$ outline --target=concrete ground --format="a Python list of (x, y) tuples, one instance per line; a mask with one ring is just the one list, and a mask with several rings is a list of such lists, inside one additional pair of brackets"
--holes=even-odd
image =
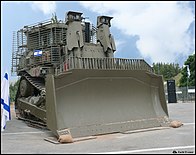
[(172, 103), (168, 104), (169, 115), (170, 119), (183, 121), (184, 126), (177, 128), (172, 128), (142, 132), (125, 134), (119, 133), (99, 136), (95, 139), (88, 140), (82, 141), (66, 144), (53, 144), (43, 139), (54, 135), (48, 130), (38, 129), (27, 126), (24, 122), (13, 117), (12, 120), (7, 122), (7, 126), (5, 131), (1, 132), (1, 153), (6, 154), (59, 154), (87, 154), (85, 153), (93, 154), (91, 153), (100, 154), (137, 154), (135, 153), (144, 154), (171, 154), (175, 153), (190, 154), (195, 154), (195, 102), (188, 103)]

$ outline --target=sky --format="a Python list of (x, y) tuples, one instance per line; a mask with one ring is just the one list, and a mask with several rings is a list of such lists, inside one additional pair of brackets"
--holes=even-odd
[(103, 15), (112, 16), (111, 25), (110, 33), (114, 36), (116, 47), (115, 57), (122, 58), (134, 58), (143, 59), (151, 65), (158, 62), (167, 63), (178, 63), (181, 67), (190, 54), (195, 53), (195, 1), (163, 1), (159, 2), (147, 1), (123, 1), (70, 1), (21, 1), (11, 2), (1, 1), (1, 80), (6, 70), (7, 70), (12, 80), (16, 79), (16, 76), (11, 76), (11, 57), (12, 49), (13, 31), (17, 31), (27, 25), (43, 21), (51, 18), (54, 11), (59, 19), (64, 20), (65, 18), (65, 13), (69, 11), (77, 11), (82, 12), (84, 17), (93, 24), (96, 25), (97, 16)]

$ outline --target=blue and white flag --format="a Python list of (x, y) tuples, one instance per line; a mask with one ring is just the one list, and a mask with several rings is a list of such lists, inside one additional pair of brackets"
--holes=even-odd
[(42, 50), (34, 50), (34, 56), (42, 56)]
[(6, 72), (1, 83), (1, 116), (2, 114), (1, 119), (2, 117), (1, 124), (1, 131), (3, 131), (5, 129), (6, 125), (6, 121), (11, 120), (10, 105), (9, 90), (9, 84), (8, 73)]

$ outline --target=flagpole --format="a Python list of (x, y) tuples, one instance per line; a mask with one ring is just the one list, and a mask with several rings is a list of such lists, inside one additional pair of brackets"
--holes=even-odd
[[(188, 69), (187, 70), (187, 102), (188, 100)], [(188, 68), (188, 66), (186, 67)]]
[(188, 85), (190, 74), (189, 64), (188, 66), (187, 64), (187, 100), (189, 100), (188, 91)]
[(189, 65), (184, 65), (186, 66), (187, 74), (187, 102), (188, 100), (188, 85), (189, 73)]

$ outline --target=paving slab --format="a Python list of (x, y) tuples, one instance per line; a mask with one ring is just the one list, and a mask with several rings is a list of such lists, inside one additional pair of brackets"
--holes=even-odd
[(177, 153), (186, 154), (195, 154), (195, 102), (191, 102), (189, 103), (172, 103), (168, 104), (169, 118), (175, 120), (179, 120), (183, 122), (183, 126), (176, 128), (168, 128), (157, 130), (149, 130), (141, 132), (119, 133), (103, 135), (88, 140), (73, 142), (75, 143), (61, 144), (57, 144), (46, 141), (44, 138), (54, 136), (51, 131), (44, 129), (40, 129), (29, 127), (23, 120), (17, 120), (14, 116), (12, 120), (7, 122), (6, 130), (1, 133), (1, 153), (6, 154), (72, 154), (93, 154), (91, 153), (100, 154), (164, 154), (162, 153), (169, 154)]

